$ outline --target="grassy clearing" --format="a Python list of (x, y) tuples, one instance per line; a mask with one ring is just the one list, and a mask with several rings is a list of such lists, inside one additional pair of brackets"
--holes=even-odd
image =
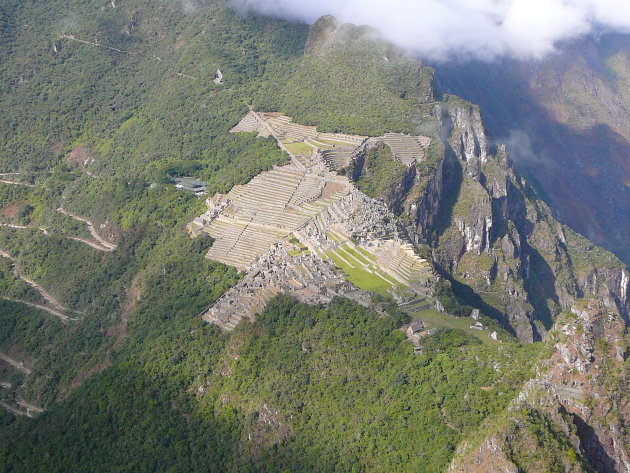
[(334, 242), (339, 243), (343, 243), (345, 240), (340, 237), (336, 232), (331, 229), (326, 234), (326, 238)]
[(406, 285), (398, 281), (388, 274), (380, 270), (373, 255), (371, 255), (371, 259), (367, 258), (364, 253), (360, 253), (348, 245), (343, 245), (338, 248), (338, 253), (354, 266), (357, 265), (361, 265), (366, 267), (379, 274), (373, 274), (364, 268), (361, 268), (362, 271), (371, 276), (373, 276), (381, 280), (385, 280), (384, 282), (389, 283), (390, 287), (393, 286), (404, 290), (409, 288)]
[(388, 296), (389, 294), (388, 290), (392, 287), (392, 285), (377, 275), (369, 272), (362, 268), (351, 267), (337, 256), (330, 251), (326, 254), (347, 276), (349, 281), (351, 282), (361, 289), (373, 292), (383, 296)]
[(377, 260), (375, 256), (370, 252), (364, 248), (357, 246), (356, 248), (357, 252), (358, 252), (367, 259), (368, 259), (375, 264)]
[(417, 312), (410, 311), (410, 313), (413, 317), (421, 320), (427, 324), (430, 328), (446, 328), (462, 330), (480, 340), (485, 344), (498, 344), (498, 342), (490, 338), (490, 330), (479, 331), (470, 328), (473, 322), (472, 318), (464, 317), (460, 318), (444, 314), (434, 309), (427, 309)]
[(293, 143), (281, 142), (284, 146), (291, 154), (296, 155), (310, 155), (313, 151), (313, 147), (305, 143)]
[(343, 248), (346, 252), (350, 254), (366, 265), (370, 265), (375, 263), (375, 259), (369, 259), (362, 253), (360, 253), (354, 249), (347, 245), (343, 246)]
[(335, 140), (318, 138), (317, 141), (324, 143), (331, 146), (331, 147), (344, 146), (349, 146), (350, 144), (346, 142), (338, 141)]

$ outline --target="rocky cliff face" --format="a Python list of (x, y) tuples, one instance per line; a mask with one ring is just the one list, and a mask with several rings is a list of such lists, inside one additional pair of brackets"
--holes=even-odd
[(565, 471), (630, 472), (630, 442), (628, 434), (630, 423), (630, 397), (628, 387), (630, 372), (627, 325), (617, 313), (609, 309), (604, 302), (591, 299), (578, 301), (560, 317), (546, 341), (553, 351), (551, 356), (542, 362), (536, 378), (527, 383), (519, 396), (500, 420), (486, 426), (484, 438), (476, 444), (471, 442), (461, 445), (449, 471), (454, 472), (501, 471), (510, 472)]
[(538, 189), (545, 193), (545, 199), (565, 223), (599, 244), (615, 252), (626, 264), (630, 263), (630, 248), (627, 236), (630, 226), (630, 185), (630, 162), (627, 158), (630, 148), (630, 35), (603, 34), (561, 46), (561, 51), (541, 61), (520, 61), (507, 59), (490, 64), (472, 62), (436, 67), (436, 75), (442, 89), (471, 101), (481, 107), (486, 125), (496, 139), (516, 145), (511, 151), (517, 171), (532, 179)]
[(460, 99), (448, 98), (435, 106), (434, 113), (440, 124), (443, 149), (438, 160), (435, 153), (406, 173), (403, 180), (382, 197), (392, 209), (407, 216), (418, 241), (429, 242), (432, 248), (435, 264), (443, 276), (451, 280), (455, 292), (462, 301), (501, 321), (506, 328), (525, 341), (539, 340), (551, 327), (556, 316), (581, 297), (595, 297), (602, 301), (608, 309), (626, 318), (629, 306), (628, 296), (630, 275), (622, 262), (554, 219), (550, 210), (525, 181), (514, 172), (505, 146), (493, 147), (485, 131), (478, 108)]

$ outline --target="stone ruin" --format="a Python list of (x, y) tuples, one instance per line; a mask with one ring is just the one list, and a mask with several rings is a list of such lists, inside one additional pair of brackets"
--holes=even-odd
[(224, 76), (221, 70), (219, 69), (218, 68), (215, 74), (214, 73), (213, 82), (217, 85), (222, 85), (222, 81)]
[[(344, 296), (365, 305), (369, 304), (371, 294), (352, 285), (335, 263), (341, 261), (351, 270), (367, 273), (389, 285), (391, 294), (402, 303), (430, 295), (432, 275), (430, 264), (416, 254), (396, 216), (389, 211), (384, 203), (370, 198), (354, 187), (347, 177), (338, 175), (327, 161), (320, 146), (349, 153), (348, 157), (366, 141), (367, 137), (317, 132), (316, 128), (293, 124), (290, 118), (274, 113), (263, 114), (250, 111), (231, 132), (257, 132), (263, 136), (274, 136), (291, 157), (291, 164), (274, 168), (258, 175), (245, 185), (237, 185), (227, 194), (218, 194), (206, 200), (208, 211), (188, 224), (188, 230), (193, 237), (205, 232), (215, 239), (207, 254), (208, 258), (233, 266), (247, 273), (238, 284), (202, 313), (203, 319), (231, 331), (243, 318), (254, 319), (272, 297), (281, 292), (291, 294), (305, 303), (326, 303), (336, 296)], [(307, 145), (314, 150), (309, 154), (295, 154), (290, 152), (295, 144)], [(399, 159), (417, 158), (419, 146)], [(421, 143), (417, 136), (413, 143)]]
[[(280, 146), (292, 156), (292, 160), (296, 166), (305, 169), (317, 164), (324, 163), (329, 170), (337, 171), (348, 167), (357, 152), (364, 147), (369, 146), (382, 142), (389, 146), (395, 159), (408, 167), (426, 157), (425, 149), (431, 144), (431, 138), (424, 136), (414, 136), (397, 133), (387, 133), (383, 136), (371, 138), (363, 136), (340, 133), (330, 133), (318, 132), (316, 127), (301, 125), (293, 123), (291, 118), (276, 112), (262, 113), (251, 110), (230, 132), (258, 132), (261, 137), (273, 136), (277, 139)], [(306, 144), (310, 149), (310, 153), (292, 153), (290, 147), (296, 144)]]

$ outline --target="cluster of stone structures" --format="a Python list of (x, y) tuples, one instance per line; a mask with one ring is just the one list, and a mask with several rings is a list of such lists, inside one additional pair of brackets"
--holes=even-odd
[[(245, 185), (235, 186), (227, 195), (219, 194), (207, 199), (208, 211), (187, 226), (192, 236), (207, 233), (215, 239), (206, 257), (233, 266), (248, 273), (242, 281), (203, 313), (203, 318), (227, 330), (233, 329), (244, 317), (253, 319), (273, 296), (280, 292), (289, 293), (307, 303), (326, 303), (336, 296), (346, 296), (366, 305), (371, 295), (351, 284), (336, 263), (342, 261), (346, 269), (362, 272), (380, 280), (401, 303), (428, 295), (432, 274), (430, 265), (415, 253), (397, 219), (382, 202), (370, 198), (356, 189), (347, 177), (338, 175), (323, 153), (333, 149), (346, 154), (349, 161), (354, 151), (366, 142), (366, 137), (316, 132), (316, 128), (293, 124), (289, 118), (276, 113), (258, 113), (251, 111), (231, 132), (255, 131), (264, 136), (274, 136), (291, 157), (291, 164), (263, 172)], [(420, 158), (421, 141), (415, 136), (415, 152), (401, 155), (399, 159)], [(391, 135), (391, 143), (410, 142), (405, 135)], [(312, 149), (309, 153), (295, 152)]]

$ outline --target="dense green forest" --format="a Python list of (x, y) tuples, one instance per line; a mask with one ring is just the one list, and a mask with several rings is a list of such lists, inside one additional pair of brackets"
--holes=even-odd
[(381, 143), (367, 151), (361, 172), (356, 180), (357, 187), (368, 196), (376, 198), (384, 196), (390, 190), (402, 181), (407, 169), (404, 165), (394, 159), (393, 155), (389, 147)]
[[(30, 421), (18, 421), (0, 436), (0, 458), (8, 471), (442, 471), (461, 437), (474, 431), (483, 419), (504, 408), (531, 373), (540, 351), (539, 345), (506, 344), (498, 350), (458, 331), (445, 331), (426, 340), (422, 356), (416, 356), (395, 321), (340, 298), (327, 307), (305, 306), (283, 295), (273, 300), (255, 324), (245, 324), (229, 336), (195, 318), (195, 286), (181, 283), (188, 264), (183, 261), (175, 264), (169, 275), (156, 274), (146, 282), (156, 289), (139, 303), (128, 329), (129, 342), (116, 356), (111, 367), (90, 379), (66, 400), (37, 419), (38, 433), (29, 444), (21, 440), (34, 428)], [(187, 297), (178, 296), (185, 289)]]

